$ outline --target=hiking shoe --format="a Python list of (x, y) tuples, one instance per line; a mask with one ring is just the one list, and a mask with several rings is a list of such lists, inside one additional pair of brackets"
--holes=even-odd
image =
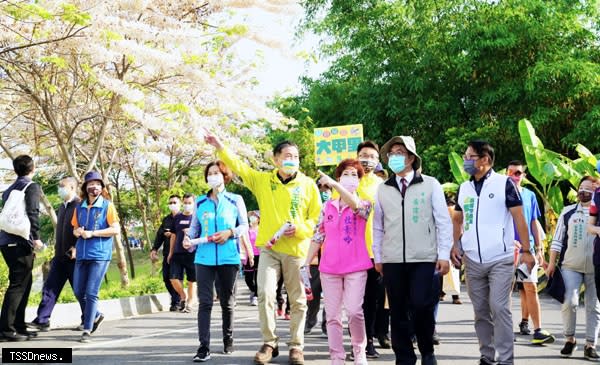
[(521, 321), (519, 324), (519, 333), (522, 335), (530, 335), (531, 333), (531, 332), (528, 325), (528, 321)]
[(577, 350), (577, 346), (576, 342), (566, 342), (564, 346), (560, 351), (561, 357), (568, 357), (572, 356), (575, 351)]
[(193, 359), (193, 362), (205, 362), (209, 360), (211, 358), (209, 349), (205, 346), (200, 346), (198, 349), (196, 354)]
[(26, 326), (32, 329), (43, 332), (47, 332), (50, 331), (50, 324), (49, 322), (45, 323), (40, 323), (33, 321), (28, 323), (27, 322)]
[(380, 354), (376, 351), (372, 340), (369, 340), (367, 343), (365, 351), (366, 353), (366, 357), (372, 359), (379, 358), (380, 356)]
[(304, 365), (304, 358), (303, 353), (301, 349), (296, 347), (289, 350), (289, 362), (288, 360), (289, 365)]
[(224, 346), (223, 354), (232, 354), (234, 351), (233, 342), (233, 338), (228, 338), (223, 340)]
[(553, 343), (555, 341), (555, 337), (548, 332), (549, 331), (541, 330), (541, 329), (535, 331), (533, 337), (531, 341), (532, 344), (540, 345)]
[(598, 361), (600, 360), (600, 356), (597, 353), (594, 347), (588, 347), (586, 346), (584, 350), (584, 355), (585, 359), (592, 361)]
[(91, 342), (91, 334), (87, 332), (83, 332), (80, 339), (80, 342), (85, 343), (87, 343)]
[(390, 349), (391, 347), (391, 342), (388, 336), (386, 335), (381, 335), (383, 336), (378, 336), (378, 341), (381, 348), (386, 349)]
[(260, 365), (266, 364), (270, 362), (271, 360), (279, 355), (279, 352), (278, 347), (273, 347), (269, 345), (265, 344), (263, 344), (259, 350), (255, 355), (254, 359), (254, 363)]
[(104, 316), (105, 315), (101, 314), (95, 319), (91, 332), (92, 333), (94, 333), (98, 328), (103, 321), (104, 320)]

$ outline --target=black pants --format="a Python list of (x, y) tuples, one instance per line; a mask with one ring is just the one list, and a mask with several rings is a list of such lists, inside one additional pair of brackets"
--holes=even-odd
[(25, 312), (32, 284), (32, 276), (33, 262), (34, 258), (32, 248), (28, 246), (17, 244), (15, 245), (11, 244), (0, 248), (9, 271), (9, 285), (5, 294), (0, 315), (0, 331), (7, 332), (23, 331), (26, 329), (25, 320)]
[(43, 324), (49, 323), (51, 314), (66, 282), (68, 281), (73, 289), (73, 281), (75, 264), (75, 260), (65, 260), (54, 257), (51, 262), (50, 269), (42, 290), (42, 298), (37, 311), (37, 316), (33, 321), (34, 323)]
[(180, 297), (179, 295), (172, 285), (170, 279), (170, 265), (167, 260), (167, 257), (163, 257), (162, 266), (162, 276), (165, 286), (169, 293), (171, 298), (171, 306), (178, 305), (180, 301)]
[(251, 293), (255, 297), (257, 297), (257, 275), (258, 271), (259, 255), (255, 255), (254, 258), (254, 266), (251, 268), (248, 267), (248, 262), (244, 267), (244, 278), (247, 285)]
[(417, 338), (419, 350), (423, 356), (434, 353), (433, 342), (433, 336), (435, 324), (434, 315), (434, 306), (439, 294), (434, 288), (433, 282), (435, 263), (389, 263), (383, 265), (384, 281), (388, 296), (391, 315), (391, 340), (396, 359), (396, 364), (416, 364), (416, 358), (410, 335), (414, 332)]
[(596, 286), (596, 292), (597, 296), (599, 299), (600, 301), (600, 266), (596, 265), (594, 265), (595, 280)]
[(365, 321), (367, 340), (371, 340), (375, 337), (383, 336), (388, 334), (388, 330), (390, 323), (390, 313), (389, 309), (385, 309), (385, 286), (381, 275), (373, 268), (367, 271), (367, 279), (363, 303), (363, 309)]
[(200, 345), (210, 348), (210, 322), (213, 303), (213, 289), (216, 277), (219, 276), (219, 299), (222, 311), (222, 320), (223, 342), (233, 338), (233, 319), (235, 304), (236, 281), (239, 269), (239, 265), (225, 265), (211, 266), (196, 264), (196, 273), (199, 305), (198, 318), (198, 333)]
[(308, 306), (305, 325), (305, 329), (311, 329), (317, 324), (318, 320), (318, 313), (320, 309), (321, 296), (322, 290), (318, 265), (310, 265), (310, 271), (311, 277), (310, 282), (313, 295), (313, 300), (307, 302), (307, 306)]

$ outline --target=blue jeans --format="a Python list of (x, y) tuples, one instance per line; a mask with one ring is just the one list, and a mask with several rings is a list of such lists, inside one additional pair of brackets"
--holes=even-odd
[(573, 271), (565, 268), (561, 271), (565, 287), (565, 299), (561, 309), (562, 313), (564, 335), (567, 337), (575, 336), (576, 324), (576, 318), (580, 294), (580, 289), (582, 282), (585, 284), (585, 291), (584, 295), (585, 299), (586, 321), (586, 343), (595, 347), (600, 327), (600, 304), (596, 296), (596, 292), (594, 274), (586, 274)]
[(84, 331), (91, 331), (94, 321), (100, 314), (97, 310), (99, 290), (104, 276), (109, 265), (110, 261), (85, 260), (76, 262), (74, 274), (74, 292), (83, 309), (84, 321)]

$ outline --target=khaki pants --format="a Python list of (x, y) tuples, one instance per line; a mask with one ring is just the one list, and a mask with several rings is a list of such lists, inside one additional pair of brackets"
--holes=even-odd
[(258, 288), (258, 304), (260, 325), (264, 344), (274, 347), (278, 346), (278, 338), (275, 333), (276, 327), (275, 307), (277, 283), (280, 275), (283, 275), (285, 286), (290, 300), (290, 340), (287, 345), (291, 348), (303, 348), (304, 336), (304, 327), (307, 308), (304, 288), (302, 284), (299, 270), (305, 259), (263, 249), (261, 252), (257, 278)]

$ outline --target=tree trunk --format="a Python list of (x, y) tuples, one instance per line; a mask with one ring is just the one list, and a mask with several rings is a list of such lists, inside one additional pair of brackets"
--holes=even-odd
[(122, 243), (121, 234), (115, 235), (114, 244), (118, 259), (117, 267), (118, 266), (121, 278), (121, 286), (124, 288), (128, 287), (129, 283), (129, 278), (127, 268), (127, 264), (124, 252)]
[[(123, 219), (121, 226), (121, 233), (125, 240), (130, 269), (131, 271), (132, 279), (135, 279), (135, 266), (131, 251), (129, 246), (129, 242), (124, 220)], [(115, 181), (114, 189), (116, 193), (116, 208), (118, 213), (120, 217), (124, 217), (122, 206), (122, 202), (120, 192), (120, 186), (118, 183), (118, 172)]]

